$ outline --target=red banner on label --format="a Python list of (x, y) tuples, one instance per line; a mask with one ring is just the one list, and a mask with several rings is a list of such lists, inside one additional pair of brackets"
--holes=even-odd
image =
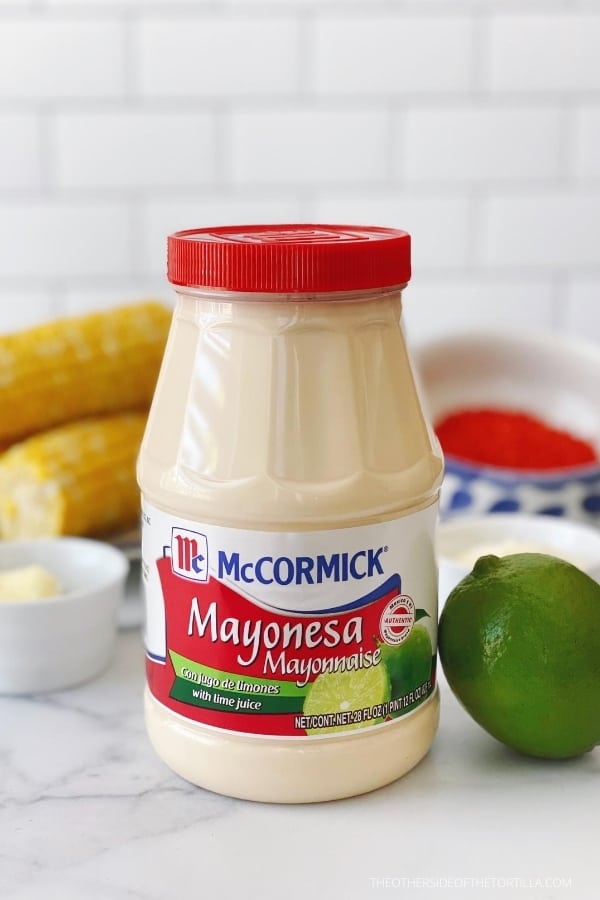
[[(150, 691), (162, 704), (188, 719), (219, 728), (252, 734), (302, 736), (307, 732), (300, 726), (303, 698), (319, 674), (330, 671), (368, 669), (378, 658), (378, 648), (382, 640), (382, 622), (395, 622), (390, 604), (401, 594), (400, 576), (392, 576), (374, 592), (362, 598), (349, 597), (343, 612), (286, 613), (258, 605), (212, 577), (205, 583), (189, 580), (173, 573), (170, 557), (157, 560), (165, 607), (167, 657), (164, 663), (148, 658), (147, 674)], [(191, 663), (176, 670), (171, 653)], [(223, 677), (205, 679), (201, 667), (207, 667)]]

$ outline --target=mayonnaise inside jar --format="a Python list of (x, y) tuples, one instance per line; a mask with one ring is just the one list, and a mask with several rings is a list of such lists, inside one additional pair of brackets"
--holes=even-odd
[(410, 278), (410, 237), (399, 230), (354, 227), (281, 225), (219, 228), (176, 233), (169, 238), (169, 277), (179, 296), (139, 460), (138, 475), (143, 497), (143, 571), (146, 597), (147, 729), (156, 751), (173, 770), (197, 785), (231, 796), (272, 802), (305, 802), (334, 799), (373, 790), (402, 776), (426, 754), (438, 725), (439, 703), (435, 677), (437, 590), (434, 535), (443, 465), (439, 448), (420, 406), (401, 327), (401, 289)]

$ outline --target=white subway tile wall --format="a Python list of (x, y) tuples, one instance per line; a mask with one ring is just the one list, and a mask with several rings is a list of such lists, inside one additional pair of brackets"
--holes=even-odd
[(55, 118), (52, 150), (55, 161), (56, 182), (59, 188), (123, 190), (140, 188), (148, 190), (166, 188), (192, 189), (213, 184), (216, 172), (216, 131), (214, 117), (207, 113), (185, 113), (163, 112), (149, 115), (144, 112), (124, 110), (115, 113), (102, 111), (82, 114), (74, 113), (60, 114)]
[(298, 97), (300, 84), (300, 57), (299, 22), (292, 16), (279, 16), (275, 1), (270, 12), (249, 15), (225, 9), (222, 14), (192, 15), (169, 15), (169, 4), (164, 2), (165, 13), (161, 17), (147, 16), (139, 22), (135, 36), (137, 54), (135, 80), (142, 97), (152, 99), (163, 97), (230, 101), (234, 98)]
[(15, 188), (40, 189), (42, 184), (41, 148), (40, 127), (37, 115), (30, 113), (0, 113), (0, 134), (3, 138), (0, 142), (0, 190), (14, 190)]
[(414, 277), (405, 302), (407, 330), (415, 343), (467, 328), (553, 331), (600, 342), (600, 6), (597, 0), (0, 0), (0, 332), (28, 326), (58, 314), (92, 310), (147, 296), (173, 297), (164, 277), (166, 234), (178, 228), (233, 222), (336, 221), (402, 226), (414, 235)]
[(107, 21), (104, 17), (98, 21), (69, 20), (66, 16), (48, 17), (41, 12), (32, 10), (28, 13), (22, 12), (19, 18), (4, 13), (0, 26), (0, 99), (9, 101), (15, 100), (53, 103), (68, 100), (117, 99), (123, 96), (126, 60), (124, 31), (119, 20)]

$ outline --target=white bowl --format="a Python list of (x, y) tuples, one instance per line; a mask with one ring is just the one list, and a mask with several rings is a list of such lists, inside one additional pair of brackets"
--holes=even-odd
[(437, 546), (439, 566), (439, 598), (441, 607), (454, 587), (471, 571), (477, 558), (490, 553), (500, 556), (521, 552), (543, 552), (566, 560), (586, 572), (600, 582), (600, 531), (592, 527), (564, 519), (540, 516), (529, 516), (509, 513), (459, 518), (444, 522), (438, 527)]
[(19, 694), (62, 689), (86, 681), (104, 669), (110, 660), (115, 644), (117, 611), (122, 598), (129, 564), (123, 553), (104, 543), (87, 539), (66, 537), (0, 543), (0, 571), (38, 563), (53, 573), (64, 590), (58, 597), (24, 602), (0, 600), (0, 693)]
[[(424, 346), (416, 356), (416, 365), (422, 385), (424, 402), (434, 424), (451, 412), (480, 406), (522, 410), (588, 441), (600, 452), (600, 347), (580, 341), (562, 339), (552, 336), (532, 336), (516, 333), (493, 334), (475, 333), (446, 338)], [(505, 512), (563, 517), (600, 525), (600, 463), (549, 470), (526, 471), (467, 462), (445, 453), (446, 473), (442, 490), (440, 510), (443, 517)]]

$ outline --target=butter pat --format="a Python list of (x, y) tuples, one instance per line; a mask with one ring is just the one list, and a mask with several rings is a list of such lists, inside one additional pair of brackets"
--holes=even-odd
[(54, 597), (62, 593), (61, 587), (55, 576), (48, 569), (36, 564), (26, 566), (10, 570), (0, 571), (0, 601), (20, 601), (25, 602)]

